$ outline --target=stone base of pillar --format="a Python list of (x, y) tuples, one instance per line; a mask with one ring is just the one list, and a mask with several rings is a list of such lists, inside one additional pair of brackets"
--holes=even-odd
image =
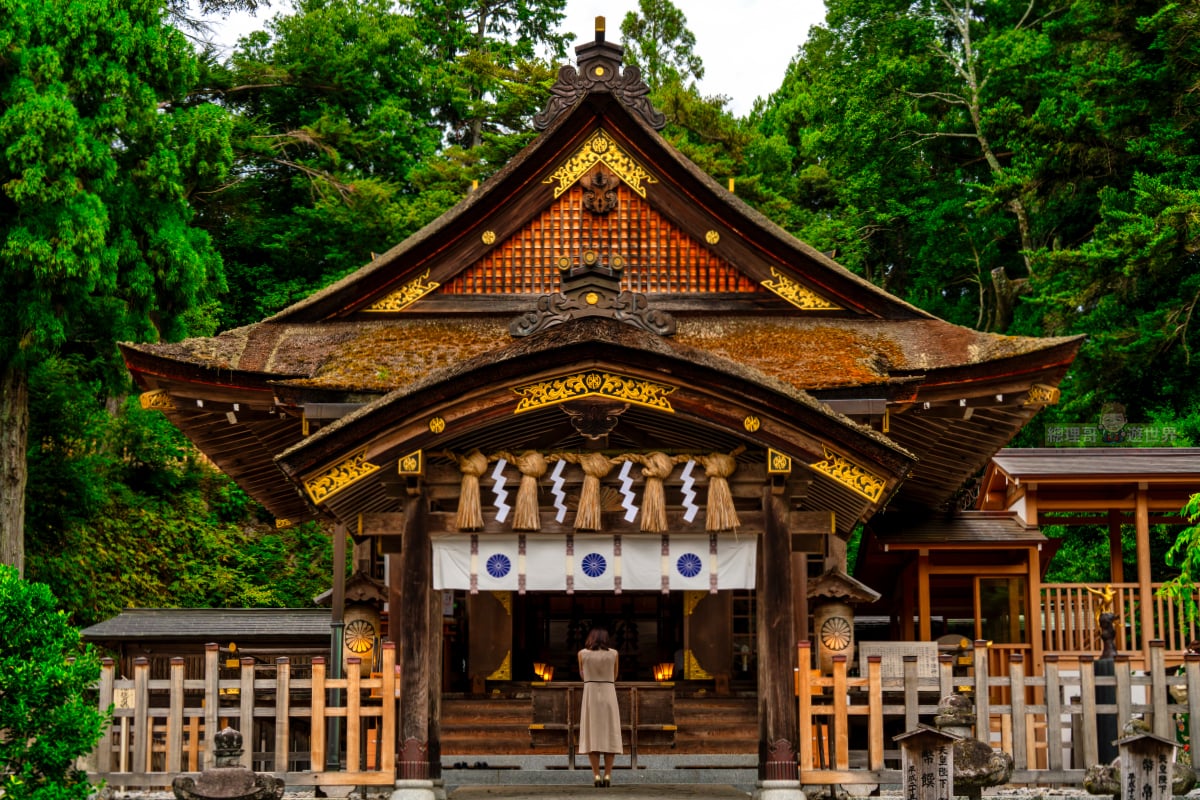
[(432, 780), (433, 786), (433, 790), (436, 800), (448, 800), (448, 793), (445, 787), (445, 781), (441, 778), (436, 778)]
[(763, 780), (757, 782), (755, 790), (752, 795), (753, 800), (806, 800), (799, 781), (785, 780)]
[(404, 779), (395, 781), (395, 786), (389, 800), (438, 800), (434, 787), (433, 781), (428, 779)]

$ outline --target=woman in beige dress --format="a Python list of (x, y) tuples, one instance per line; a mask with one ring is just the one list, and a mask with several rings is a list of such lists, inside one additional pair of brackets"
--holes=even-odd
[[(623, 752), (615, 682), (618, 674), (618, 653), (609, 647), (607, 630), (596, 628), (589, 633), (584, 647), (578, 654), (580, 673), (584, 683), (579, 728), (579, 751), (588, 754), (596, 788), (611, 786), (611, 773), (616, 754)], [(600, 773), (600, 755), (604, 755), (604, 775)]]

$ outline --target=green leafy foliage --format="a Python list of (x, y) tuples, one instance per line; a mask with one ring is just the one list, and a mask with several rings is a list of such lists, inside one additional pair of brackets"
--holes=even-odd
[(1197, 337), (1191, 318), (1200, 292), (1197, 264), (1198, 167), (1195, 147), (1197, 30), (1195, 10), (1177, 3), (1080, 1), (1047, 8), (1021, 0), (921, 0), (830, 0), (825, 25), (814, 28), (777, 91), (751, 116), (759, 134), (748, 147), (747, 172), (762, 177), (749, 201), (819, 249), (835, 251), (840, 262), (907, 300), (954, 322), (999, 332), (1034, 335), (1084, 334), (1089, 336), (1066, 384), (1062, 405), (1043, 414), (1022, 443), (1040, 444), (1040, 423), (1094, 419), (1105, 402), (1123, 402), (1131, 419), (1192, 416)]
[(1178, 570), (1178, 575), (1163, 584), (1158, 594), (1171, 598), (1177, 606), (1184, 610), (1189, 620), (1196, 620), (1200, 610), (1197, 606), (1197, 587), (1200, 583), (1200, 493), (1191, 496), (1181, 511), (1182, 516), (1191, 524), (1180, 532), (1166, 555), (1167, 563)]
[[(332, 570), (331, 540), (315, 522), (278, 531), (271, 516), (225, 476), (200, 459), (192, 446), (161, 413), (142, 410), (134, 400), (111, 414), (95, 394), (69, 403), (81, 422), (67, 430), (55, 423), (65, 417), (35, 417), (33, 438), (40, 443), (32, 454), (27, 574), (49, 586), (78, 625), (88, 625), (119, 613), (124, 607), (306, 607), (330, 585)], [(54, 398), (65, 391), (59, 371), (36, 380), (37, 396)]]
[(224, 178), (230, 157), (228, 115), (212, 105), (172, 103), (186, 96), (197, 75), (197, 59), (186, 37), (165, 23), (165, 8), (154, 0), (74, 0), (60, 4), (0, 0), (0, 239), (0, 427), (0, 472), (7, 482), (0, 494), (0, 560), (21, 565), (29, 370), (58, 353), (77, 356), (90, 367), (83, 380), (123, 386), (125, 378), (114, 342), (183, 337), (192, 310), (224, 288), (221, 260), (206, 233), (192, 225), (195, 213), (188, 199)]
[(685, 14), (669, 0), (639, 0), (638, 10), (628, 12), (621, 23), (621, 31), (626, 63), (638, 67), (648, 85), (654, 89), (673, 83), (690, 87), (705, 74), (702, 59), (694, 52), (697, 39), (688, 27)]
[(79, 635), (56, 605), (55, 598), (45, 585), (23, 581), (12, 566), (0, 565), (0, 653), (0, 748), (0, 793), (10, 800), (84, 800), (94, 792), (84, 773), (75, 768), (76, 759), (89, 753), (98, 742), (105, 722), (92, 697), (92, 689), (100, 674), (99, 661), (92, 649), (82, 647)]

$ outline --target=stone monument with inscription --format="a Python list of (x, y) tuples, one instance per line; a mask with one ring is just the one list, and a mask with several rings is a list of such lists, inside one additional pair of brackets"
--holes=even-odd
[(904, 800), (950, 800), (953, 796), (954, 756), (954, 745), (958, 737), (925, 725), (920, 725), (915, 729), (896, 736), (892, 739), (899, 744), (901, 752), (902, 790)]

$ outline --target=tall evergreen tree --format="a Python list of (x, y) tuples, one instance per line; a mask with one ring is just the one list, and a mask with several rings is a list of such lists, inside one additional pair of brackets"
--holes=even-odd
[(229, 157), (227, 116), (212, 104), (171, 105), (185, 95), (197, 75), (196, 56), (183, 34), (165, 24), (166, 10), (158, 0), (75, 0), (57, 3), (0, 0), (0, 217), (0, 511), (0, 561), (22, 568), (29, 408), (28, 370), (51, 354), (65, 350), (83, 353), (105, 379), (121, 380), (115, 341), (181, 336), (188, 327), (188, 314), (222, 285), (221, 262), (206, 234), (193, 226), (189, 195), (223, 176)]
[(765, 210), (781, 215), (791, 229), (896, 294), (953, 321), (1003, 332), (1042, 334), (1086, 333), (1090, 337), (1068, 382), (1068, 403), (1049, 414), (1085, 420), (1106, 401), (1124, 402), (1133, 418), (1188, 413), (1197, 372), (1190, 355), (1197, 345), (1191, 320), (1196, 298), (1196, 156), (1189, 131), (1196, 118), (1195, 15), (1180, 5), (1146, 2), (1114, 4), (1088, 0), (1047, 7), (1029, 0), (829, 0), (826, 25), (814, 29), (778, 92), (755, 112), (760, 137), (750, 147), (750, 171), (763, 174)]

